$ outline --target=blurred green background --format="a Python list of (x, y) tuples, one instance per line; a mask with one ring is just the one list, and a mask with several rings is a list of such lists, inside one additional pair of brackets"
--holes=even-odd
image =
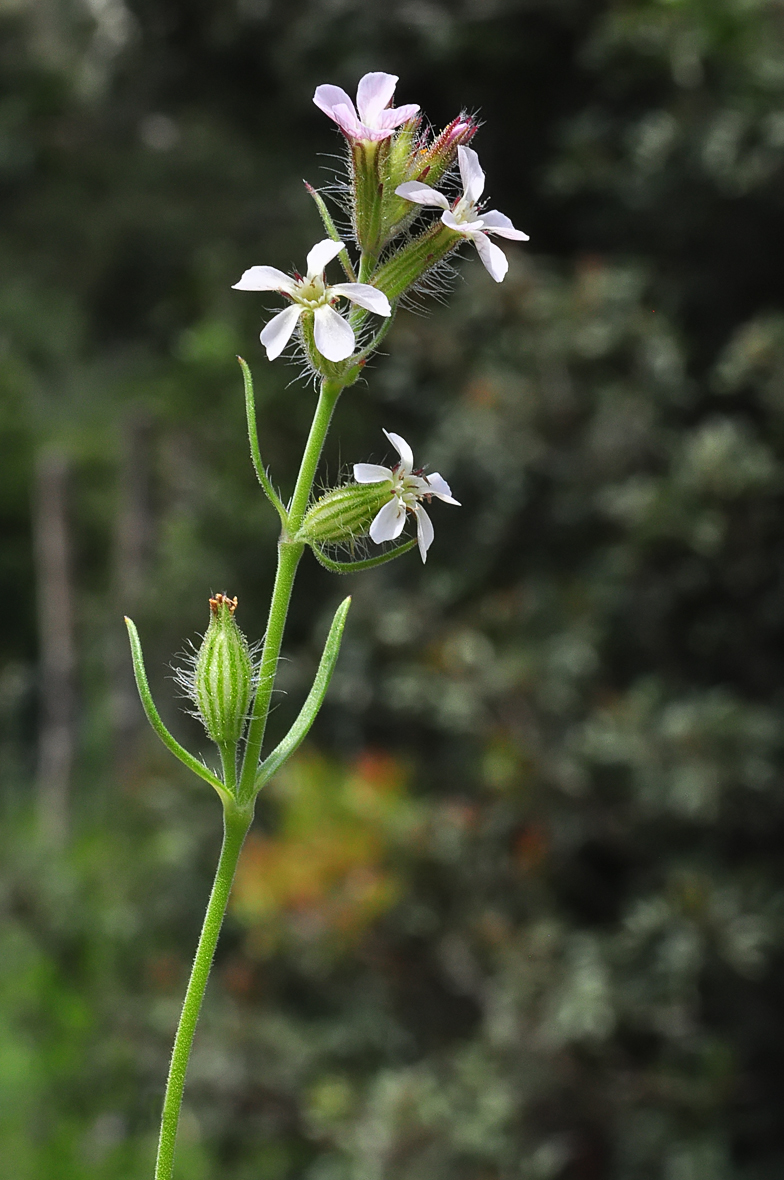
[(497, 287), (469, 250), (449, 302), (402, 314), (366, 381), (343, 395), (326, 468), (387, 456), (381, 427), (399, 431), (450, 482), (463, 509), (433, 508), (437, 539), (424, 570), (414, 555), (360, 578), (334, 579), (306, 558), (299, 578), (273, 728), (280, 733), (306, 693), (332, 609), (348, 588), (355, 597), (338, 672), (309, 746), (260, 800), (192, 1057), (177, 1176), (187, 1180), (778, 1180), (784, 1173), (784, 675), (784, 3), (774, 0), (4, 0), (0, 6), (0, 482), (2, 618), (0, 622), (0, 1174), (9, 1180), (149, 1180), (169, 1049), (219, 843), (220, 807), (146, 732), (133, 691), (121, 614), (137, 619), (161, 711), (187, 745), (207, 749), (171, 683), (171, 660), (205, 627), (209, 592), (236, 593), (248, 637), (260, 637), (273, 571), (276, 520), (256, 487), (244, 440), (239, 351), (256, 373), (262, 450), (280, 487), (289, 491), (314, 395), (285, 361), (269, 365), (256, 338), (268, 301), (229, 290), (249, 264), (298, 265), (322, 230), (301, 181), (332, 184), (341, 139), (310, 99), (320, 81), (353, 87), (367, 69), (399, 73), (398, 100), (419, 102), (437, 127), (466, 107), (484, 120), (477, 141), (493, 202), (532, 236)]

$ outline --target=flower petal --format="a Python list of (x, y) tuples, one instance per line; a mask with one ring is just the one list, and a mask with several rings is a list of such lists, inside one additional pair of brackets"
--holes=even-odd
[(369, 534), (372, 540), (378, 544), (397, 538), (403, 530), (406, 513), (405, 508), (396, 496), (380, 509), (370, 526)]
[(354, 138), (363, 138), (365, 134), (365, 128), (356, 115), (353, 103), (350, 107), (343, 104), (338, 104), (333, 111), (333, 116), (335, 121), (343, 132), (349, 137)]
[(378, 120), (381, 113), (389, 104), (393, 97), (399, 77), (381, 72), (372, 72), (363, 76), (358, 85), (357, 96), (357, 107), (361, 121), (372, 129), (379, 129), (379, 124)]
[(445, 502), (457, 506), (461, 506), (460, 502), (453, 498), (450, 487), (440, 474), (436, 472), (425, 476), (432, 494)]
[(427, 513), (423, 507), (418, 504), (415, 509), (417, 524), (417, 537), (419, 549), (423, 563), (426, 562), (427, 552), (434, 538), (434, 531), (432, 523)]
[(348, 358), (353, 351), (355, 340), (353, 330), (346, 320), (329, 305), (325, 304), (316, 309), (314, 315), (314, 335), (316, 348), (328, 360), (337, 362)]
[(298, 320), (302, 312), (302, 306), (294, 305), (283, 310), (272, 318), (260, 334), (260, 341), (265, 348), (270, 361), (276, 359), (281, 353), (290, 339), (294, 331)]
[(353, 467), (354, 480), (358, 483), (375, 483), (388, 480), (393, 482), (394, 478), (393, 472), (390, 469), (380, 465), (363, 463), (356, 463)]
[(398, 452), (401, 461), (402, 467), (406, 473), (412, 473), (414, 462), (412, 449), (409, 445), (402, 437), (395, 433), (389, 432), (384, 429), (383, 432)]
[(387, 296), (372, 285), (363, 283), (345, 283), (329, 287), (330, 294), (338, 294), (366, 309), (379, 315), (387, 317), (391, 315), (391, 307)]
[(514, 227), (510, 219), (505, 215), (494, 209), (480, 215), (484, 230), (509, 239), (524, 241), (530, 240), (528, 235)]
[(252, 291), (269, 291), (276, 290), (292, 295), (296, 287), (296, 283), (294, 279), (276, 268), (268, 266), (253, 266), (244, 272), (238, 283), (234, 284), (232, 289)]
[(502, 250), (497, 246), (483, 233), (474, 233), (472, 237), (480, 256), (481, 260), (489, 274), (497, 282), (502, 282), (508, 270), (508, 261)]
[(446, 197), (435, 189), (419, 181), (410, 181), (399, 185), (395, 191), (397, 195), (422, 206), (436, 206), (445, 210), (449, 210), (449, 203)]
[(472, 149), (459, 145), (458, 150), (458, 157), (459, 167), (464, 188), (464, 196), (473, 203), (477, 202), (481, 196), (485, 185), (485, 175), (479, 163), (477, 153)]
[(427, 479), (417, 475), (409, 474), (405, 476), (406, 490), (413, 491), (417, 498), (421, 499), (422, 497), (432, 494)]
[(347, 93), (342, 88), (328, 84), (323, 84), (316, 88), (313, 99), (315, 105), (336, 122), (341, 122), (336, 112), (339, 107), (347, 108), (348, 112), (353, 114), (354, 123), (358, 122), (353, 101)]
[(334, 241), (329, 238), (321, 241), (314, 246), (308, 254), (306, 259), (307, 275), (309, 279), (321, 275), (327, 264), (335, 258), (344, 247), (344, 243), (340, 241)]
[(383, 110), (379, 115), (377, 125), (381, 129), (394, 129), (413, 118), (417, 115), (420, 109), (419, 104), (406, 104), (400, 107)]

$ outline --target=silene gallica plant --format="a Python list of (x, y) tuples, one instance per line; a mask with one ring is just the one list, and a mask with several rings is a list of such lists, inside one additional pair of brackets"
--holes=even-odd
[[(200, 649), (178, 678), (218, 753), (215, 770), (183, 748), (165, 728), (150, 694), (139, 637), (132, 620), (126, 619), (137, 684), (148, 721), (170, 751), (217, 792), (223, 806), (223, 843), (175, 1039), (164, 1099), (155, 1180), (170, 1180), (187, 1066), (197, 1021), (240, 852), (253, 817), (256, 795), (304, 740), (322, 704), (337, 659), (350, 602), (346, 597), (335, 613), (312, 687), (290, 731), (270, 752), (264, 753), (264, 735), (296, 572), (307, 549), (332, 573), (356, 573), (400, 557), (417, 546), (424, 563), (435, 534), (427, 508), (433, 500), (459, 505), (443, 475), (416, 467), (410, 446), (399, 434), (384, 431), (396, 455), (388, 466), (357, 462), (351, 479), (314, 497), (314, 482), (333, 411), (343, 390), (355, 383), (388, 332), (403, 297), (428, 287), (465, 240), (472, 242), (491, 277), (500, 283), (508, 270), (507, 258), (491, 237), (527, 240), (505, 215), (480, 205), (485, 179), (476, 152), (469, 146), (478, 128), (474, 118), (462, 113), (437, 135), (423, 122), (418, 105), (392, 106), (397, 77), (377, 71), (360, 80), (355, 103), (339, 86), (320, 85), (313, 102), (336, 123), (346, 141), (348, 172), (341, 212), (350, 219), (351, 233), (341, 239), (323, 196), (308, 185), (327, 235), (306, 254), (305, 273), (288, 275), (268, 265), (252, 265), (234, 286), (239, 291), (278, 293), (285, 303), (264, 326), (260, 338), (270, 362), (289, 349), (318, 386), (318, 397), (294, 489), (287, 503), (278, 494), (260, 455), (251, 372), (241, 358), (251, 457), (259, 483), (280, 520), (277, 569), (263, 643), (249, 646), (236, 621), (237, 599), (219, 593), (209, 600), (210, 618)], [(365, 538), (382, 549), (356, 560), (355, 543)], [(401, 540), (410, 515), (417, 535)]]

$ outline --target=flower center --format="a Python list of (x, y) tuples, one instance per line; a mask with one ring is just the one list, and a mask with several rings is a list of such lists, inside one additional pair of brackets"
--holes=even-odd
[(412, 511), (416, 509), (417, 502), (429, 493), (429, 488), (425, 480), (418, 476), (411, 473), (407, 474), (396, 469), (393, 485), (393, 493), (404, 507)]
[(462, 224), (466, 224), (477, 220), (476, 209), (474, 203), (463, 196), (458, 201), (454, 208), (453, 213), (454, 219)]
[(299, 280), (297, 290), (294, 295), (295, 300), (309, 308), (314, 309), (329, 302), (328, 290), (321, 275), (312, 277)]

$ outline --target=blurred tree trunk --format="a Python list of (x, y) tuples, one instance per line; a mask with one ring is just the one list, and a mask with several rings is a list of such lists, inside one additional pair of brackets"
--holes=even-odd
[(120, 779), (126, 779), (134, 767), (139, 730), (144, 720), (134, 681), (122, 615), (135, 615), (143, 602), (152, 542), (153, 526), (150, 489), (150, 462), (151, 422), (147, 414), (137, 409), (128, 414), (124, 425), (118, 484), (118, 498), (114, 547), (114, 598), (117, 618), (112, 620), (111, 677), (113, 740), (115, 767)]
[(71, 544), (68, 509), (69, 460), (58, 447), (46, 447), (38, 456), (35, 471), (33, 524), (39, 645), (40, 712), (37, 778), (40, 824), (43, 834), (53, 843), (62, 844), (68, 836), (71, 778), (75, 744), (75, 655)]

